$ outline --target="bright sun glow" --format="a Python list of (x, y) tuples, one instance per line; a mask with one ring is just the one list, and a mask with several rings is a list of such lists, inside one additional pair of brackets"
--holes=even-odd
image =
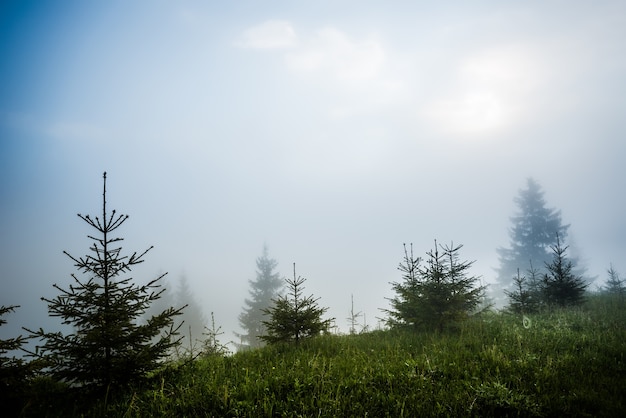
[(427, 114), (439, 130), (449, 134), (475, 138), (490, 136), (514, 124), (524, 103), (524, 98), (535, 88), (537, 80), (537, 71), (527, 51), (518, 47), (486, 51), (472, 56), (461, 65), (457, 74), (457, 84), (454, 93), (431, 104)]

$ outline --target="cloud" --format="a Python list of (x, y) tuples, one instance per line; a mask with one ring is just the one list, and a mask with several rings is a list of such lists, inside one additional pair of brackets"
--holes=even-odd
[(371, 80), (379, 75), (383, 67), (385, 60), (384, 50), (380, 42), (376, 40), (368, 40), (357, 42), (350, 39), (345, 33), (333, 28), (323, 28), (318, 31), (308, 44), (298, 51), (288, 54), (286, 58), (288, 67), (292, 70), (307, 73), (324, 72), (341, 81), (356, 82)]
[(281, 20), (270, 20), (263, 23), (245, 30), (240, 37), (235, 43), (238, 47), (256, 49), (280, 49), (294, 47), (297, 43), (297, 37), (294, 28), (290, 22)]

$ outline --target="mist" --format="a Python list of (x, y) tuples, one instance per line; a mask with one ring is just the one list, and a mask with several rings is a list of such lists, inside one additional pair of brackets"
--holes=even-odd
[(266, 243), (283, 277), (292, 274), (293, 262), (306, 281), (306, 293), (317, 296), (342, 333), (348, 331), (351, 297), (371, 329), (376, 327), (392, 294), (390, 282), (398, 280), (403, 243), (413, 243), (417, 254), (428, 252), (435, 241), (462, 244), (461, 257), (475, 261), (471, 273), (492, 284), (498, 265), (497, 248), (509, 245), (510, 218), (516, 210), (513, 200), (529, 176), (541, 183), (548, 206), (560, 210), (569, 229), (568, 244), (594, 281), (592, 289), (603, 284), (609, 266), (626, 273), (626, 221), (623, 215), (626, 143), (626, 57), (626, 5), (619, 1), (509, 5), (490, 1), (446, 6), (402, 1), (391, 7), (372, 2), (318, 3), (314, 6), (277, 2), (227, 5), (190, 1), (182, 3), (110, 2), (104, 3), (8, 2), (0, 8), (0, 80), (0, 305), (21, 305), (0, 330), (0, 339), (23, 333), (22, 328), (57, 327), (40, 298), (54, 296), (53, 284), (69, 284), (75, 267), (63, 253), (87, 255), (90, 231), (75, 214), (100, 214), (102, 172), (107, 171), (107, 206), (131, 217), (119, 231), (125, 252), (151, 250), (131, 275), (143, 283), (167, 271), (166, 284), (175, 290), (183, 276), (207, 319), (212, 312), (226, 342), (242, 331), (237, 320), (255, 273), (255, 261)]

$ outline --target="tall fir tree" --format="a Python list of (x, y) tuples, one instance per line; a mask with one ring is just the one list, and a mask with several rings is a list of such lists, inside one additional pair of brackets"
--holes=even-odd
[(389, 316), (388, 324), (394, 327), (408, 327), (416, 329), (431, 329), (442, 331), (449, 326), (454, 325), (467, 318), (474, 312), (483, 299), (486, 287), (478, 285), (479, 277), (470, 275), (469, 270), (474, 262), (460, 261), (459, 254), (462, 245), (438, 245), (436, 241), (433, 249), (427, 252), (426, 264), (422, 267), (421, 259), (413, 255), (412, 245), (410, 252), (404, 247), (405, 256), (399, 268), (403, 275), (403, 281), (391, 283), (396, 296), (390, 299), (392, 309), (384, 310)]
[(316, 336), (323, 332), (327, 333), (334, 318), (326, 319), (321, 318), (329, 308), (318, 306), (319, 299), (312, 296), (303, 296), (305, 279), (296, 275), (295, 262), (293, 279), (285, 279), (288, 288), (287, 295), (283, 295), (273, 300), (273, 306), (262, 310), (264, 314), (268, 315), (269, 319), (263, 322), (267, 330), (266, 334), (260, 337), (264, 341), (273, 344), (283, 342), (299, 344), (304, 339)]
[(563, 307), (580, 305), (584, 300), (584, 294), (588, 285), (582, 277), (574, 273), (572, 263), (568, 258), (566, 254), (568, 247), (561, 245), (560, 235), (556, 234), (556, 244), (551, 247), (553, 254), (551, 262), (545, 264), (547, 271), (543, 276), (542, 287), (543, 298), (547, 305), (553, 307)]
[(142, 285), (135, 284), (130, 276), (124, 277), (137, 265), (143, 262), (144, 256), (152, 247), (138, 254), (123, 255), (118, 243), (124, 239), (111, 235), (128, 220), (128, 215), (118, 215), (115, 210), (107, 213), (106, 188), (106, 173), (104, 173), (102, 218), (77, 215), (97, 232), (87, 237), (91, 239), (90, 254), (82, 257), (75, 257), (64, 251), (85, 278), (80, 278), (72, 273), (73, 283), (67, 288), (54, 284), (60, 295), (52, 299), (42, 298), (47, 303), (50, 316), (61, 318), (63, 324), (71, 326), (71, 333), (26, 330), (35, 338), (41, 339), (44, 343), (30, 354), (45, 361), (53, 378), (88, 389), (113, 391), (122, 389), (128, 384), (142, 381), (149, 372), (159, 367), (160, 360), (166, 356), (169, 350), (179, 343), (173, 319), (180, 314), (183, 308), (170, 307), (143, 321), (142, 315), (161, 295), (164, 290), (159, 283), (166, 273)]
[(542, 275), (545, 271), (543, 266), (551, 260), (550, 247), (556, 243), (555, 238), (557, 233), (564, 239), (567, 235), (569, 225), (563, 225), (560, 211), (548, 208), (540, 184), (532, 178), (528, 178), (526, 188), (519, 191), (519, 195), (514, 199), (519, 211), (510, 219), (513, 225), (509, 232), (510, 238), (510, 248), (497, 248), (500, 262), (500, 266), (497, 270), (497, 279), (494, 289), (494, 296), (497, 301), (504, 301), (504, 291), (514, 292), (514, 278), (518, 269), (522, 269), (530, 263), (538, 268)]
[(278, 262), (269, 256), (269, 249), (265, 243), (261, 257), (257, 257), (256, 264), (257, 269), (255, 280), (249, 280), (250, 288), (249, 292), (250, 298), (245, 299), (245, 306), (242, 313), (239, 316), (239, 323), (246, 333), (238, 334), (243, 344), (249, 347), (258, 347), (263, 345), (263, 341), (260, 337), (266, 334), (267, 330), (264, 322), (264, 318), (263, 310), (269, 308), (283, 287), (283, 281), (280, 276), (275, 270), (278, 266)]

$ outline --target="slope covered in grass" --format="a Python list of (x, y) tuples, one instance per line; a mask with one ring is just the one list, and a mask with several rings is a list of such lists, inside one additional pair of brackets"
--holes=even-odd
[(529, 328), (524, 327), (520, 316), (492, 313), (467, 322), (458, 330), (439, 334), (381, 331), (349, 336), (328, 335), (311, 340), (299, 347), (279, 345), (235, 354), (228, 357), (208, 357), (155, 376), (154, 385), (129, 394), (113, 403), (94, 405), (88, 415), (139, 416), (302, 416), (306, 417), (367, 416), (375, 417), (436, 416), (622, 416), (626, 410), (626, 316), (623, 306), (593, 300), (582, 309), (559, 311), (532, 316)]

